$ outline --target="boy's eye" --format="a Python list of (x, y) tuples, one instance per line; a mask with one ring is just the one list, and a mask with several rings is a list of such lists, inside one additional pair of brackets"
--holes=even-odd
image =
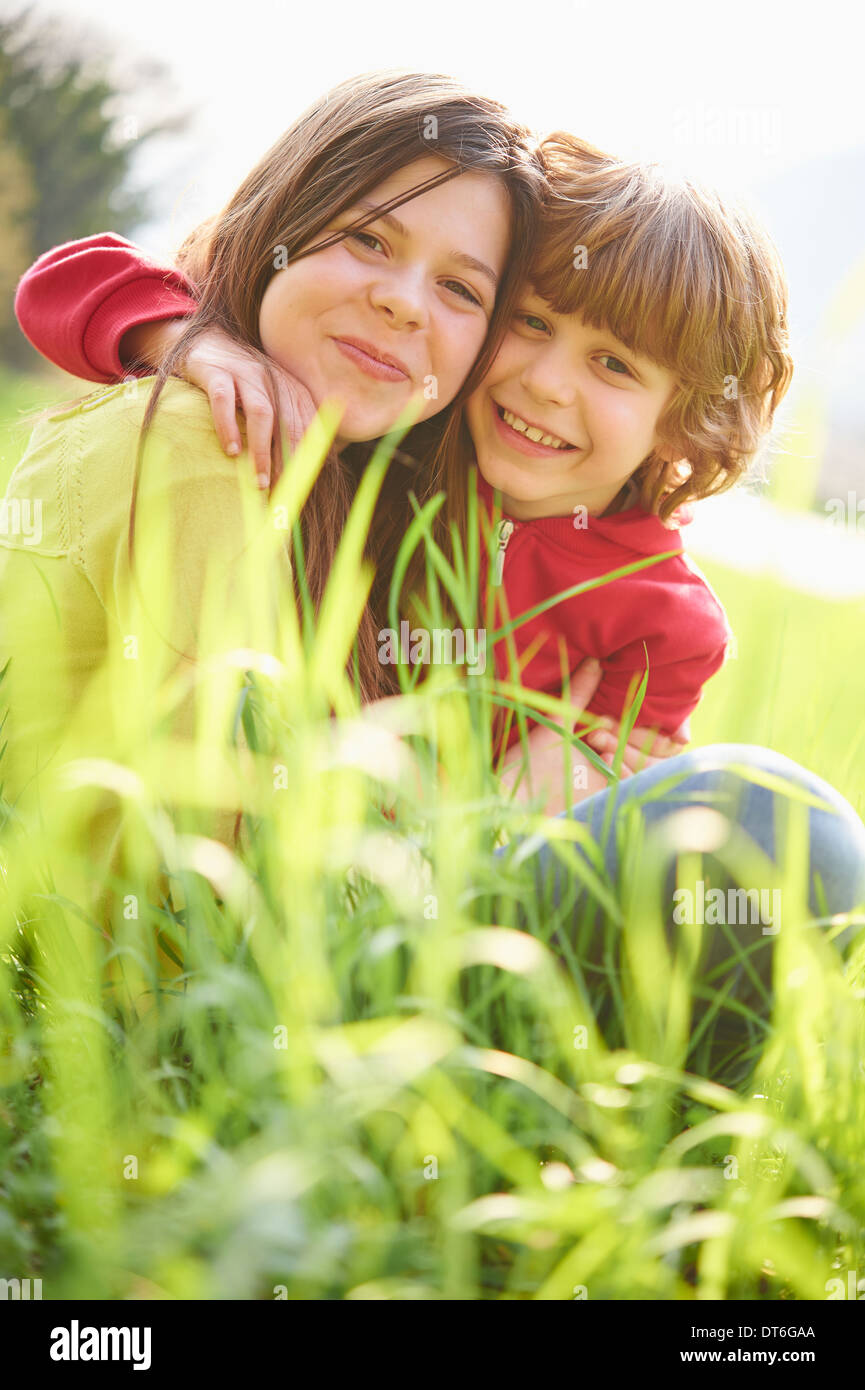
[(443, 282), (446, 288), (450, 289), (455, 293), (479, 307), (482, 307), (480, 299), (465, 285), (461, 282), (453, 280), (448, 280)]
[(610, 354), (604, 354), (597, 360), (615, 365), (609, 365), (607, 369), (617, 374), (632, 375), (629, 368), (621, 360)]
[[(383, 249), (383, 245), (379, 238), (370, 233), (361, 231), (350, 234), (350, 239), (358, 241), (362, 244), (374, 250), (379, 249)], [(374, 242), (374, 246), (369, 244)]]
[(536, 315), (529, 313), (519, 313), (516, 317), (524, 323), (528, 327), (534, 331), (546, 332), (547, 326), (542, 318)]

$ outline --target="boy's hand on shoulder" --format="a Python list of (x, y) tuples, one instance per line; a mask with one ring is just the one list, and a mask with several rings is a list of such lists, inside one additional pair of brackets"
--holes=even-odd
[(243, 412), (246, 423), (247, 445), (260, 486), (266, 490), (277, 481), (282, 469), (282, 451), (296, 448), (316, 414), (316, 407), (307, 388), (300, 382), (274, 365), (279, 411), (275, 416), (268, 389), (267, 376), (259, 355), (214, 327), (193, 344), (183, 364), (183, 376), (205, 391), (210, 401), (215, 426), (222, 448), (233, 457), (241, 452), (242, 444), (236, 416), (238, 408)]
[[(276, 417), (269, 394), (266, 372), (259, 355), (218, 328), (211, 328), (195, 341), (177, 370), (182, 377), (208, 394), (216, 433), (226, 455), (237, 456), (244, 450), (236, 414), (239, 408), (244, 413), (248, 448), (260, 487), (267, 489), (278, 480), (282, 467), (282, 448), (295, 449), (315, 416), (317, 409), (306, 386), (274, 364), (279, 411)], [(126, 362), (136, 361), (158, 368), (189, 323), (183, 318), (142, 325), (123, 336), (121, 354)]]

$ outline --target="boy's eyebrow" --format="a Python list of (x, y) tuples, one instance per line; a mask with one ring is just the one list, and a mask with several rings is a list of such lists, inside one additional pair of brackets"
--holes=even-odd
[[(482, 261), (466, 253), (460, 252), (451, 252), (452, 260), (470, 269), (473, 269), (482, 274), (490, 280), (494, 288), (498, 287), (499, 280), (492, 268)], [(397, 234), (407, 238), (410, 234), (405, 225), (391, 213), (377, 213), (377, 218)], [(355, 206), (369, 212), (376, 213), (376, 204), (369, 200), (359, 200)]]

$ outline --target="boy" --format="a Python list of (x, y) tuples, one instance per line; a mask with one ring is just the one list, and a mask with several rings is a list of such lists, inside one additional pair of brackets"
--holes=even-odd
[(776, 249), (754, 221), (716, 196), (664, 175), (656, 166), (623, 163), (562, 134), (542, 145), (551, 188), (532, 276), (497, 358), (464, 409), (478, 468), (480, 498), (495, 529), (489, 588), (496, 626), (573, 587), (671, 551), (675, 555), (555, 604), (515, 629), (511, 651), (505, 641), (495, 644), (497, 673), (537, 690), (559, 695), (563, 677), (589, 656), (599, 659), (604, 674), (588, 709), (617, 720), (648, 666), (647, 688), (637, 722), (672, 736), (697, 704), (703, 684), (723, 663), (731, 634), (722, 606), (700, 571), (684, 554), (678, 528), (693, 516), (682, 504), (728, 489), (742, 476), (765, 435), (792, 374), (786, 334), (786, 284)]

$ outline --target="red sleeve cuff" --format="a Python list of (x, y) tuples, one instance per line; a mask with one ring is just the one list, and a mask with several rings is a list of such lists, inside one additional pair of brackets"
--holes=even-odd
[(119, 358), (119, 345), (125, 333), (142, 323), (192, 315), (197, 307), (196, 300), (184, 291), (165, 285), (164, 275), (143, 276), (118, 288), (103, 301), (93, 313), (85, 328), (83, 338), (83, 353), (92, 370), (93, 379), (111, 383), (131, 373)]

